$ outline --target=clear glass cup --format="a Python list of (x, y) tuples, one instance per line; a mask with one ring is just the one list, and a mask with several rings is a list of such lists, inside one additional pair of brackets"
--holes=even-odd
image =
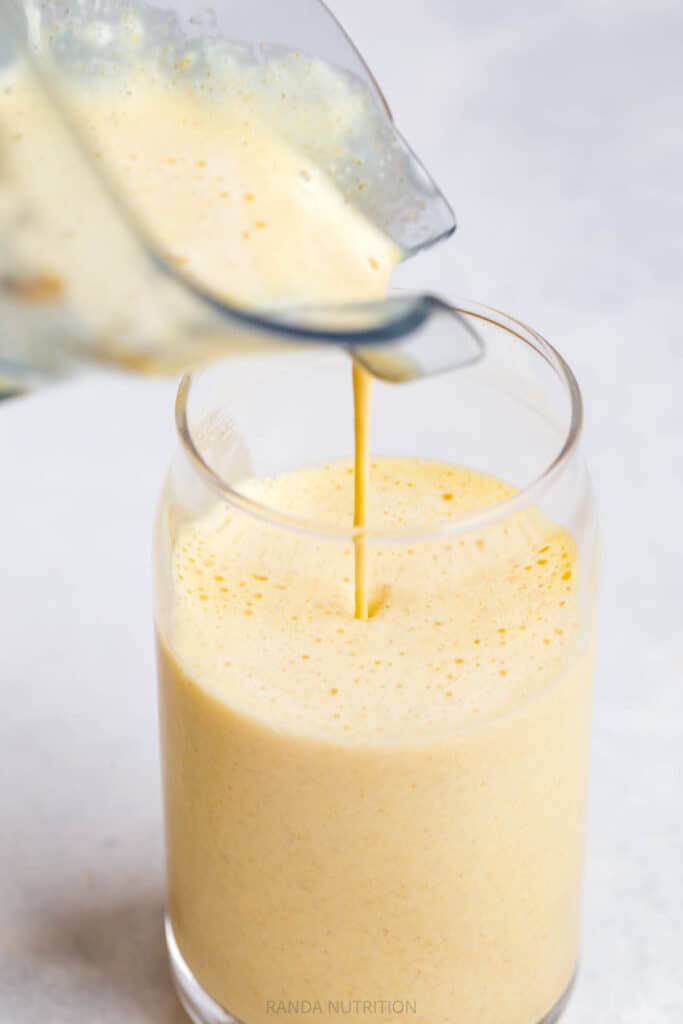
[[(513, 486), (452, 517), (445, 492), (442, 518), (423, 523), (404, 500), (402, 521), (368, 528), (366, 536), (379, 603), (393, 601), (408, 575), (415, 590), (409, 624), (397, 630), (391, 617), (354, 621), (351, 585), (354, 531), (342, 521), (311, 521), (304, 508), (274, 508), (246, 481), (350, 456), (353, 441), (349, 363), (336, 351), (217, 364), (181, 382), (176, 409), (180, 447), (164, 485), (156, 524), (155, 595), (168, 874), (167, 938), (174, 983), (192, 1020), (202, 1023), (285, 1021), (408, 1017), (480, 1024), (536, 1024), (555, 1020), (566, 1003), (576, 969), (597, 579), (597, 528), (591, 488), (578, 445), (583, 415), (575, 377), (559, 354), (534, 331), (504, 314), (464, 301), (457, 309), (485, 338), (485, 357), (468, 369), (405, 385), (377, 384), (373, 397), (371, 451), (381, 474), (382, 457), (405, 456), (475, 468)], [(334, 645), (365, 643), (358, 630), (374, 630), (375, 655), (393, 695), (375, 693), (368, 669), (365, 709), (351, 678), (352, 654), (329, 655)], [(306, 673), (317, 658), (321, 701), (341, 701), (322, 726), (307, 691), (299, 706), (285, 673)], [(204, 559), (201, 538), (219, 521), (247, 538), (261, 560), (255, 574), (240, 542)], [(229, 619), (217, 642), (203, 638), (203, 606), (242, 601), (244, 627)], [(301, 605), (298, 581), (314, 563), (316, 612)], [(214, 666), (251, 666), (221, 693)], [(178, 581), (184, 566), (200, 581), (195, 591)], [(420, 560), (420, 579), (410, 575), (411, 558)], [(321, 632), (310, 652), (312, 623)], [(413, 671), (402, 677), (405, 653)]]

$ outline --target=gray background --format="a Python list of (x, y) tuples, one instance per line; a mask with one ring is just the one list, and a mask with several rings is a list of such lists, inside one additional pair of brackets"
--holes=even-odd
[[(461, 223), (456, 239), (401, 269), (401, 281), (488, 302), (518, 315), (546, 334), (571, 360), (588, 404), (585, 448), (595, 479), (603, 529), (604, 573), (581, 977), (566, 1024), (673, 1024), (683, 1019), (683, 593), (683, 435), (681, 309), (683, 181), (683, 11), (665, 0), (578, 0), (560, 4), (430, 0), (337, 0), (333, 5), (377, 73), (403, 131), (451, 198)], [(0, 729), (0, 1023), (180, 1024), (182, 1017), (169, 990), (160, 928), (163, 878), (149, 587), (149, 529), (161, 472), (172, 445), (171, 384), (95, 378), (0, 407), (2, 484), (0, 676), (4, 695)]]

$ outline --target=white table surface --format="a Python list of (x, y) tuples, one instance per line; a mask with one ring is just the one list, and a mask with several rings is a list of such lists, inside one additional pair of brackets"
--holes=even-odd
[[(586, 882), (583, 967), (566, 1024), (680, 1024), (683, 1013), (683, 355), (680, 291), (683, 266), (681, 6), (661, 0), (573, 0), (569, 4), (338, 0), (334, 6), (374, 66), (404, 131), (451, 197), (461, 222), (457, 238), (402, 270), (402, 280), (487, 301), (527, 319), (558, 345), (577, 370), (587, 403), (586, 451), (594, 473), (603, 527), (604, 579)], [(162, 937), (163, 872), (154, 677), (150, 620), (150, 521), (162, 470), (173, 444), (170, 383), (94, 378), (0, 406), (0, 686), (0, 1024), (180, 1024), (183, 1018), (169, 989)]]

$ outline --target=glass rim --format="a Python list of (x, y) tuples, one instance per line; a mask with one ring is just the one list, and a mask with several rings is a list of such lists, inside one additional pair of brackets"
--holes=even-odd
[(350, 542), (361, 536), (372, 542), (411, 542), (420, 540), (439, 539), (472, 531), (510, 516), (538, 499), (559, 476), (577, 449), (583, 426), (583, 399), (574, 373), (562, 355), (539, 333), (521, 321), (495, 308), (466, 300), (456, 300), (450, 307), (456, 314), (472, 317), (500, 328), (535, 352), (553, 371), (564, 387), (570, 403), (569, 422), (562, 441), (555, 455), (539, 473), (512, 494), (477, 512), (452, 517), (436, 524), (393, 527), (343, 527), (283, 512), (264, 503), (254, 500), (226, 482), (205, 460), (193, 436), (188, 417), (188, 405), (194, 379), (203, 370), (184, 373), (179, 385), (175, 402), (175, 425), (182, 449), (200, 478), (217, 496), (228, 504), (270, 525), (315, 537)]

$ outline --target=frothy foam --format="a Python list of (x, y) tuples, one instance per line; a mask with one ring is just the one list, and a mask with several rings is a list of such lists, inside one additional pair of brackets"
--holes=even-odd
[[(532, 507), (463, 537), (411, 543), (376, 543), (369, 546), (372, 580), (369, 623), (353, 619), (353, 548), (351, 542), (319, 540), (266, 525), (223, 505), (203, 519), (180, 528), (175, 547), (172, 647), (195, 681), (234, 708), (282, 730), (353, 739), (403, 738), (466, 726), (515, 708), (543, 689), (560, 674), (576, 646), (578, 629), (576, 552), (569, 534)], [(400, 458), (373, 459), (370, 522), (376, 529), (420, 522), (427, 526), (479, 511), (514, 493), (513, 488), (487, 475), (444, 464)], [(353, 478), (350, 463), (337, 462), (247, 484), (243, 489), (251, 497), (275, 509), (338, 526), (348, 526), (353, 506)]]

